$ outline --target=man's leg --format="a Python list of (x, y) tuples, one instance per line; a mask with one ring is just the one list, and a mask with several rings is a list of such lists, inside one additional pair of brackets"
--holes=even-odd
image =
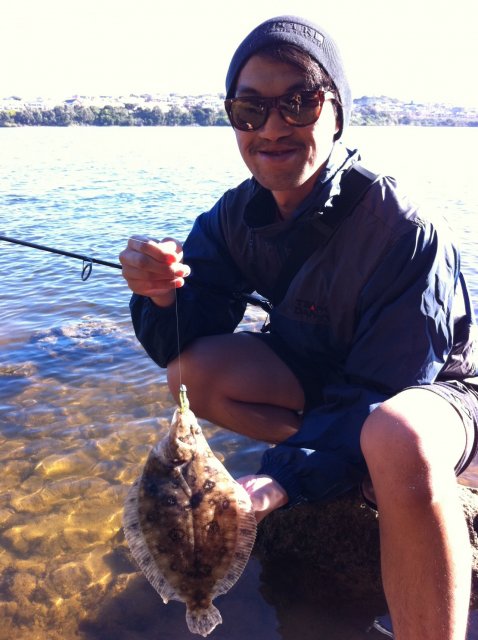
[(362, 430), (361, 444), (371, 477), (379, 511), (380, 534), (383, 584), (392, 619), (396, 640), (465, 640), (471, 583), (471, 555), (467, 527), (458, 494), (454, 468), (465, 448), (465, 431), (460, 416), (446, 400), (430, 391), (411, 388), (399, 394), (376, 409), (367, 419)]
[(174, 361), (168, 365), (168, 384), (177, 399), (181, 373), (181, 382), (186, 385), (192, 410), (199, 416), (229, 429), (261, 441), (277, 443), (292, 435), (299, 428), (300, 420), (297, 412), (304, 408), (304, 396), (302, 388), (296, 377), (279, 357), (262, 341), (246, 333), (236, 333), (201, 338), (195, 341)]

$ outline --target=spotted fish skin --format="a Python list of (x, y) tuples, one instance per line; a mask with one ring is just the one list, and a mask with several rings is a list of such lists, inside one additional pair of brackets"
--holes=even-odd
[(186, 618), (190, 631), (206, 636), (223, 620), (212, 601), (216, 596), (227, 592), (239, 578), (248, 560), (256, 536), (256, 522), (250, 499), (245, 491), (230, 475), (211, 450), (193, 413), (189, 409), (175, 412), (169, 433), (151, 450), (141, 475), (132, 487), (125, 506), (124, 521), (125, 536), (134, 557), (146, 576), (165, 602), (172, 598), (185, 602), (187, 609)]

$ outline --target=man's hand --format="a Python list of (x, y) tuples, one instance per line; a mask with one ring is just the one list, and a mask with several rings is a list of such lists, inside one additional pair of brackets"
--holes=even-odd
[(265, 475), (248, 475), (237, 479), (237, 482), (242, 485), (250, 497), (258, 523), (271, 512), (276, 509), (287, 504), (288, 500), (287, 494), (280, 484), (270, 477)]
[(184, 278), (190, 274), (190, 268), (182, 262), (183, 256), (181, 243), (171, 238), (166, 238), (159, 242), (145, 236), (134, 236), (129, 239), (126, 249), (121, 252), (119, 259), (123, 267), (122, 273), (130, 288), (134, 293), (151, 298), (156, 305), (165, 307), (171, 305), (175, 298), (175, 289), (184, 285)]

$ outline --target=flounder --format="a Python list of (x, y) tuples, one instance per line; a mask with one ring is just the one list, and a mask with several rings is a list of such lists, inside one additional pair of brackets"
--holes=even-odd
[(190, 632), (207, 636), (223, 619), (212, 601), (215, 597), (228, 591), (240, 577), (249, 558), (256, 537), (256, 522), (250, 498), (242, 486), (235, 481), (211, 450), (193, 413), (189, 409), (184, 385), (180, 393), (180, 406), (175, 412), (169, 432), (154, 446), (147, 459), (142, 474), (133, 484), (126, 500), (123, 522), (126, 540), (133, 556), (146, 577), (166, 604), (171, 598), (186, 603), (186, 619)]

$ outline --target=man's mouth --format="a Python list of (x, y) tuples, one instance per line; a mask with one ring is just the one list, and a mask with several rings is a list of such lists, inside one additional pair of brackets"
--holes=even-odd
[(288, 147), (286, 148), (259, 148), (254, 152), (258, 155), (270, 159), (285, 159), (299, 152), (297, 147)]

